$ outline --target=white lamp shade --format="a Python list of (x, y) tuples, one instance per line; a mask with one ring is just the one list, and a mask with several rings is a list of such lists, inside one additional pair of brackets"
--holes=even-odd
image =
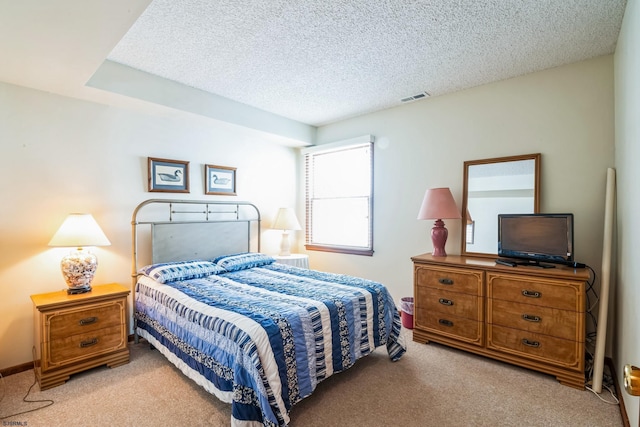
[(301, 227), (298, 221), (294, 211), (292, 208), (280, 208), (277, 215), (274, 223), (272, 227), (273, 229), (286, 230), (301, 230)]
[(421, 220), (432, 219), (452, 219), (461, 218), (460, 212), (451, 193), (449, 188), (435, 188), (433, 189), (428, 189), (425, 194), (417, 219)]
[(107, 246), (111, 244), (91, 214), (77, 213), (71, 213), (64, 221), (48, 244), (49, 246), (70, 247), (99, 246)]

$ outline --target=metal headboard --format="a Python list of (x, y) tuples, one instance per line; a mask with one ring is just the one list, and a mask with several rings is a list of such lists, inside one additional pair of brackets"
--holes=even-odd
[[(149, 199), (139, 204), (135, 209), (132, 216), (132, 276), (134, 291), (139, 267), (152, 263), (189, 260), (194, 259), (211, 259), (221, 255), (242, 252), (260, 252), (260, 213), (257, 207), (251, 203), (240, 201), (209, 201), (193, 200)], [(142, 242), (149, 243), (143, 247)]]

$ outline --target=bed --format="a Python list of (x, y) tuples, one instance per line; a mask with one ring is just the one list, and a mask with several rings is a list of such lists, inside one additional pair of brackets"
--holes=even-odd
[(398, 361), (405, 352), (399, 313), (387, 289), (380, 283), (350, 276), (316, 271), (277, 263), (274, 258), (260, 252), (260, 213), (253, 204), (245, 202), (211, 202), (153, 199), (142, 203), (135, 209), (132, 219), (132, 275), (134, 279), (134, 335), (145, 339), (188, 377), (221, 400), (231, 404), (232, 426), (287, 426), (290, 420), (289, 413), (294, 404), (311, 395), (319, 383), (334, 374), (346, 370), (378, 347), (385, 347), (391, 361)]

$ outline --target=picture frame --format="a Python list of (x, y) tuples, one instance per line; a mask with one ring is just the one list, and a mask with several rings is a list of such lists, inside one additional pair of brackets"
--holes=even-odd
[(236, 168), (224, 166), (205, 164), (205, 194), (210, 195), (228, 195), (233, 196), (237, 195), (236, 190)]
[(189, 193), (189, 162), (185, 161), (148, 157), (148, 192), (155, 192)]

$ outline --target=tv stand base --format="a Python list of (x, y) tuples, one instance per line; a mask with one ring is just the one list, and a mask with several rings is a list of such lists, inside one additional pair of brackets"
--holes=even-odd
[(528, 266), (541, 268), (545, 269), (554, 268), (557, 266), (553, 264), (542, 263), (538, 261), (517, 261), (518, 266), (519, 265)]

